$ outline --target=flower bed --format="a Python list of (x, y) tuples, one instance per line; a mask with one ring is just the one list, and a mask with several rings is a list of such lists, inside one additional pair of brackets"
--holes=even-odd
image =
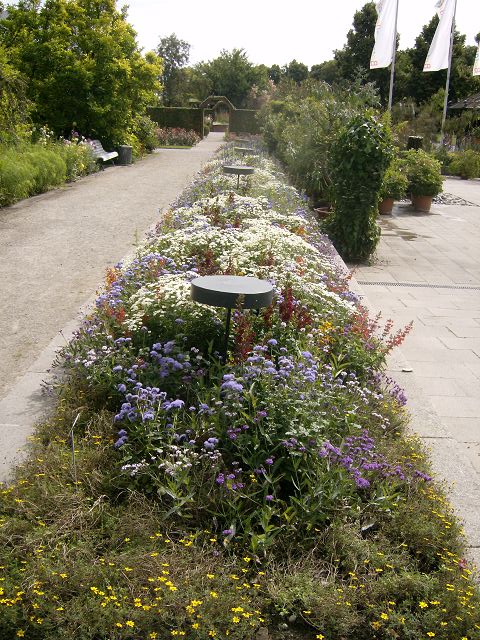
[[(459, 528), (441, 491), (432, 484), (419, 442), (404, 435), (404, 398), (400, 389), (380, 372), (387, 352), (402, 341), (409, 328), (395, 332), (368, 316), (350, 291), (328, 239), (317, 232), (301, 197), (285, 180), (275, 163), (263, 156), (246, 158), (257, 170), (236, 190), (237, 179), (221, 173), (221, 164), (233, 160), (228, 150), (210, 163), (167, 213), (135, 258), (108, 272), (105, 292), (98, 298), (95, 311), (63, 354), (66, 373), (56, 417), (39, 430), (31, 459), (19, 472), (16, 483), (2, 491), (0, 637), (113, 639), (168, 638), (302, 639), (381, 638), (479, 638), (479, 597), (463, 554)], [(223, 339), (224, 311), (193, 303), (189, 295), (191, 278), (216, 272), (269, 278), (276, 292), (273, 305), (259, 313), (235, 309), (226, 365), (218, 359)], [(71, 460), (70, 429), (75, 437), (75, 465)]]
[(181, 128), (156, 128), (156, 135), (158, 146), (185, 146), (190, 147), (196, 145), (200, 140), (199, 135), (193, 130), (188, 130)]

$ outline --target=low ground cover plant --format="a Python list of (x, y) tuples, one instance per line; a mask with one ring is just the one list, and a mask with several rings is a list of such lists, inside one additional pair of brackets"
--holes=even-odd
[(170, 128), (157, 128), (156, 131), (157, 142), (158, 146), (193, 146), (200, 141), (199, 135), (193, 130), (188, 130), (181, 128)]
[(38, 194), (62, 185), (67, 181), (72, 181), (96, 170), (96, 163), (90, 146), (86, 143), (78, 144), (76, 140), (66, 140), (46, 142), (44, 138), (35, 144), (22, 143), (17, 146), (4, 147), (1, 152), (0, 165), (0, 206), (7, 206), (27, 197)]
[[(416, 438), (405, 435), (405, 399), (401, 390), (381, 373), (386, 353), (405, 338), (409, 327), (394, 331), (391, 322), (369, 317), (353, 295), (331, 245), (310, 218), (304, 197), (288, 184), (277, 165), (262, 154), (248, 157), (256, 172), (237, 187), (237, 178), (222, 174), (220, 165), (235, 158), (228, 148), (208, 164), (166, 214), (134, 258), (110, 270), (95, 309), (61, 357), (65, 371), (55, 415), (37, 431), (30, 460), (18, 470), (16, 480), (0, 492), (0, 634), (1, 638), (128, 640), (184, 637), (196, 640), (216, 638), (289, 640), (423, 638), (480, 638), (479, 595), (463, 552), (460, 528), (440, 488), (431, 481), (425, 456)], [(223, 343), (224, 311), (191, 302), (190, 283), (195, 276), (221, 273), (269, 278), (275, 289), (274, 303), (258, 313), (235, 308), (226, 364), (218, 357)]]

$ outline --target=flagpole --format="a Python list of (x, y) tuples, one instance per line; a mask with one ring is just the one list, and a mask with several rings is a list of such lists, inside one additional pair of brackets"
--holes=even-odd
[(441, 135), (443, 141), (443, 134), (446, 118), (448, 106), (449, 86), (450, 82), (451, 68), (452, 62), (453, 46), (455, 26), (456, 8), (457, 4), (457, 0), (454, 0), (454, 9), (452, 23), (450, 40), (449, 57), (449, 62), (447, 70), (447, 75), (445, 89), (445, 96), (441, 127)]
[(388, 109), (390, 112), (392, 108), (393, 94), (393, 90), (395, 67), (396, 58), (397, 36), (397, 28), (398, 14), (399, 0), (396, 0), (396, 6), (395, 23), (393, 45), (392, 57), (391, 68), (390, 81), (389, 96)]

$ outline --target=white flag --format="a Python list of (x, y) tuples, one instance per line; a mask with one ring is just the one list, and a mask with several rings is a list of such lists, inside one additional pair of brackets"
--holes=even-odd
[(378, 16), (375, 31), (375, 43), (370, 62), (370, 69), (381, 68), (387, 67), (391, 64), (393, 55), (393, 49), (396, 36), (395, 29), (396, 14), (397, 4), (398, 0), (377, 0), (376, 7)]
[(423, 70), (424, 72), (435, 71), (448, 68), (449, 64), (450, 39), (455, 10), (455, 0), (439, 0), (436, 5), (438, 14), (440, 19), (427, 56)]
[(476, 76), (480, 76), (480, 41), (479, 43), (475, 60), (473, 70), (473, 75)]

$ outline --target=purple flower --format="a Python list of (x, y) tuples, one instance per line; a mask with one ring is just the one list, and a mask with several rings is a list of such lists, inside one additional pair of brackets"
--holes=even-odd
[(269, 465), (273, 465), (274, 461), (275, 460), (271, 457), (265, 460), (265, 464)]
[(165, 410), (176, 409), (181, 409), (185, 405), (184, 401), (180, 399), (176, 399), (175, 401), (169, 402), (170, 401), (165, 402), (162, 406)]
[(233, 534), (235, 532), (231, 529), (225, 529), (222, 533), (223, 535), (228, 536)]
[(126, 391), (126, 385), (122, 383), (117, 385), (117, 390), (121, 393), (125, 393)]
[(370, 487), (370, 482), (366, 479), (359, 475), (355, 477), (355, 483), (358, 488), (366, 488)]
[(122, 436), (115, 442), (114, 447), (115, 448), (117, 449), (123, 446), (126, 442), (128, 438), (126, 437), (128, 436)]
[(217, 438), (212, 437), (207, 439), (204, 443), (203, 447), (207, 450), (214, 450), (219, 441), (218, 438)]
[(274, 496), (270, 494), (268, 495), (266, 495), (265, 500), (269, 502), (273, 501), (274, 500)]
[(234, 380), (230, 380), (225, 381), (221, 386), (221, 390), (223, 391), (227, 390), (234, 391), (239, 393), (243, 391), (243, 385), (242, 385)]

